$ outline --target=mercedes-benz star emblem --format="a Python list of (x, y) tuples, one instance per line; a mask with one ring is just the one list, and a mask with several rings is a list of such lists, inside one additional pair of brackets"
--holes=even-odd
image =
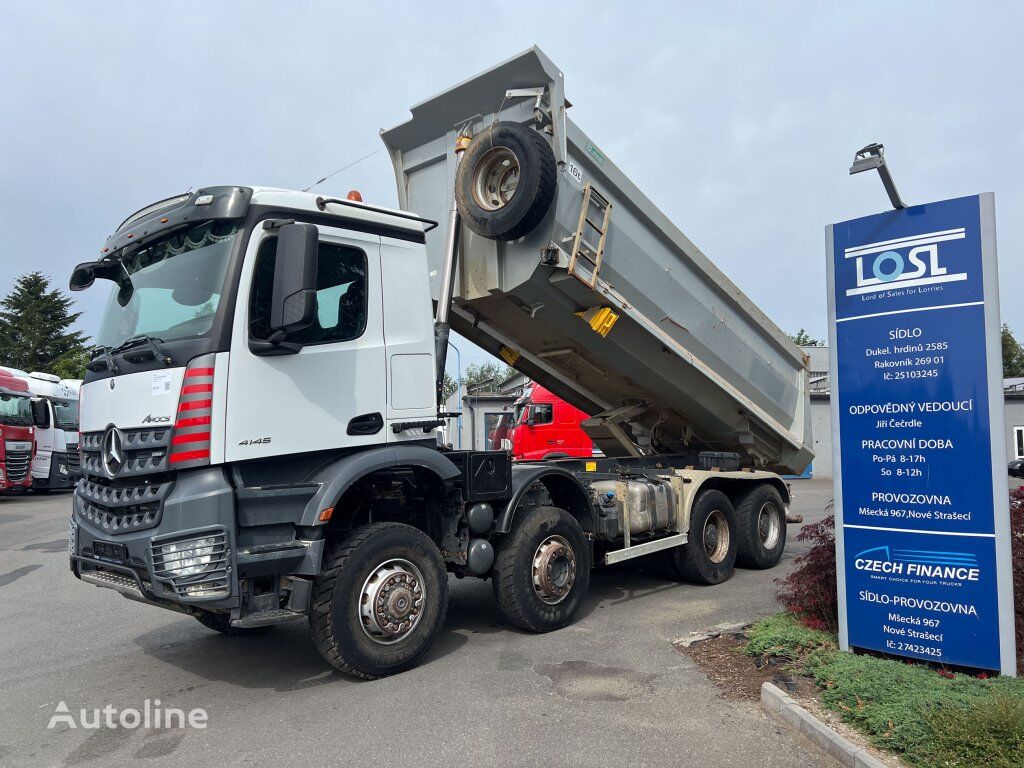
[(103, 469), (109, 478), (114, 479), (118, 473), (124, 462), (123, 439), (122, 433), (116, 427), (110, 426), (102, 437), (101, 450), (101, 458)]

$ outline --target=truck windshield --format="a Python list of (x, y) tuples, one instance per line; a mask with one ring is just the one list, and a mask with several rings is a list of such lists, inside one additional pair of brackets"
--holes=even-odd
[(112, 288), (96, 339), (98, 346), (114, 348), (133, 336), (144, 334), (166, 341), (203, 336), (210, 330), (217, 310), (231, 249), (237, 234), (237, 224), (216, 220), (176, 233), (121, 258), (123, 273)]
[(527, 400), (520, 400), (514, 404), (514, 410), (513, 423), (517, 425), (524, 423), (529, 412), (529, 408), (530, 402)]
[(54, 400), (52, 402), (54, 410), (56, 425), (59, 429), (70, 431), (77, 431), (79, 427), (78, 405), (78, 401), (62, 401)]
[(32, 422), (31, 406), (29, 397), (0, 393), (0, 424), (11, 426), (30, 426)]

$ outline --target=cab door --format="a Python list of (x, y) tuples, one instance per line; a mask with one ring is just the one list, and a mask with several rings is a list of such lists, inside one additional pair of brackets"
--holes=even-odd
[(35, 427), (35, 455), (32, 461), (31, 476), (45, 480), (50, 477), (51, 464), (57, 430), (54, 410), (51, 402), (45, 397), (33, 398), (33, 419)]
[(289, 335), (286, 340), (303, 344), (297, 354), (259, 355), (250, 350), (250, 339), (266, 339), (269, 335), (269, 315), (277, 237), (273, 230), (256, 229), (248, 246), (241, 274), (228, 366), (224, 458), (229, 461), (384, 443), (387, 384), (381, 291), (380, 236), (319, 225), (319, 250), (317, 280), (317, 316), (312, 326)]

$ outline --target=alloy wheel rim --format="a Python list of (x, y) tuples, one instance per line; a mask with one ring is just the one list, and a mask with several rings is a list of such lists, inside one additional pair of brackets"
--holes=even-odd
[(402, 641), (415, 629), (422, 617), (427, 593), (422, 573), (417, 566), (405, 559), (393, 558), (382, 563), (371, 571), (362, 587), (359, 604), (361, 627), (368, 638), (381, 645), (391, 645)]
[(718, 564), (724, 561), (728, 552), (730, 544), (730, 535), (727, 518), (722, 510), (716, 509), (710, 514), (705, 522), (702, 539), (706, 556), (713, 563)]
[(482, 208), (489, 211), (496, 211), (506, 206), (517, 192), (521, 174), (519, 161), (514, 152), (504, 147), (494, 147), (486, 152), (481, 159), (474, 174), (472, 189), (475, 201)]
[(546, 538), (535, 551), (532, 563), (532, 583), (536, 594), (541, 601), (550, 605), (558, 604), (567, 598), (575, 582), (577, 570), (576, 556), (566, 539), (557, 535), (553, 535)]

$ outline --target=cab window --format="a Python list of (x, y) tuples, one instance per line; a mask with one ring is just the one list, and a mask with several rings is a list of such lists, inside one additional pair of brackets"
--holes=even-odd
[[(353, 247), (323, 241), (319, 242), (317, 278), (317, 316), (310, 327), (287, 334), (288, 341), (308, 345), (332, 343), (352, 340), (361, 336), (365, 330), (367, 318), (367, 258), (365, 252)], [(271, 237), (264, 240), (258, 251), (250, 297), (249, 317), (250, 335), (256, 339), (265, 340), (271, 335), (270, 320), (277, 238)]]

